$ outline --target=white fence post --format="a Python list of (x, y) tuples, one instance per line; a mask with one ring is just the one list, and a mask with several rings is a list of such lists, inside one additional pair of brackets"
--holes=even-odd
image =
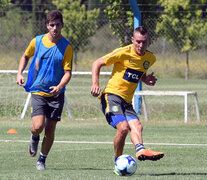
[(31, 96), (31, 93), (28, 93), (28, 94), (25, 105), (24, 104), (24, 108), (21, 115), (21, 119), (25, 118), (24, 117), (29, 104)]

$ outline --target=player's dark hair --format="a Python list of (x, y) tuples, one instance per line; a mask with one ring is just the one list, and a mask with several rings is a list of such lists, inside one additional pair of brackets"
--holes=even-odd
[(57, 10), (53, 10), (51, 11), (47, 14), (47, 16), (46, 23), (49, 24), (49, 22), (57, 19), (61, 19), (60, 20), (63, 25), (63, 17), (61, 11)]
[(134, 33), (138, 32), (142, 35), (144, 35), (148, 33), (148, 31), (145, 27), (141, 26), (137, 27), (134, 31)]
[[(144, 35), (148, 34), (148, 30), (143, 26), (140, 26), (138, 27), (134, 30), (133, 35), (133, 37), (135, 33), (141, 33), (139, 34)], [(151, 43), (151, 39), (149, 35), (148, 36), (149, 42), (149, 46)]]

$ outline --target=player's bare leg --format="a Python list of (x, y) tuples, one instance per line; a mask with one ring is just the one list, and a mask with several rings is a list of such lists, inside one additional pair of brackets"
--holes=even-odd
[(32, 117), (32, 121), (33, 121), (30, 129), (32, 134), (30, 139), (29, 152), (31, 157), (35, 157), (37, 153), (39, 140), (40, 138), (39, 134), (43, 131), (44, 127), (45, 120), (45, 116), (43, 115), (40, 115)]
[(57, 121), (52, 120), (48, 119), (46, 119), (45, 129), (45, 133), (42, 144), (41, 152), (46, 155), (48, 155), (49, 152), (51, 148), (54, 141), (55, 132)]
[(45, 116), (43, 115), (40, 115), (32, 117), (32, 120), (33, 122), (30, 129), (33, 135), (36, 136), (37, 136), (43, 131), (45, 122)]
[(130, 131), (130, 136), (131, 140), (134, 145), (139, 144), (143, 144), (142, 133), (143, 129), (142, 125), (140, 121), (136, 119), (132, 120), (129, 121)]
[(54, 141), (55, 132), (57, 121), (54, 121), (50, 119), (46, 119), (45, 130), (44, 138), (43, 139), (42, 146), (39, 158), (38, 159), (36, 166), (37, 170), (44, 170), (46, 169), (45, 164), (46, 159), (49, 152), (51, 148)]
[(123, 121), (123, 122), (118, 123), (116, 127), (117, 129), (117, 130), (114, 140), (114, 148), (115, 158), (118, 158), (121, 154), (122, 156), (124, 146), (125, 144), (125, 140), (129, 130), (129, 127), (127, 121)]
[(132, 142), (135, 146), (136, 152), (136, 156), (140, 161), (149, 160), (155, 161), (161, 159), (164, 155), (164, 153), (163, 152), (159, 152), (147, 149), (146, 150), (143, 144), (142, 133), (143, 128), (139, 120), (131, 120), (130, 122), (129, 120), (130, 132), (131, 130), (130, 135)]

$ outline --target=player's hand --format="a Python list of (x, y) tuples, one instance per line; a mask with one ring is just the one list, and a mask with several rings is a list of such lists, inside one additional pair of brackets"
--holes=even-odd
[(48, 89), (52, 89), (53, 90), (49, 92), (55, 97), (58, 97), (61, 91), (61, 89), (57, 86), (52, 86)]
[(17, 77), (16, 82), (19, 86), (23, 86), (25, 81), (24, 76), (23, 78), (22, 74), (17, 74)]
[(98, 97), (101, 91), (101, 88), (100, 87), (96, 85), (92, 85), (91, 89), (91, 93), (94, 97)]
[(152, 74), (147, 75), (145, 80), (145, 84), (152, 86), (154, 86), (157, 80), (158, 79), (154, 76), (154, 72), (150, 73)]

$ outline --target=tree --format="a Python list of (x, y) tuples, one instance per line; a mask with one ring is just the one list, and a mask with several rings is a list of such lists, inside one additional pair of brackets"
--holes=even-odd
[(45, 25), (46, 23), (46, 16), (47, 12), (55, 8), (53, 4), (52, 5), (52, 0), (32, 0), (32, 21), (36, 23), (33, 23), (33, 35), (35, 36), (40, 34), (45, 33), (48, 31)]
[(81, 0), (53, 0), (52, 2), (56, 5), (59, 10), (62, 10), (63, 18), (64, 22), (63, 35), (68, 39), (71, 44), (73, 48), (74, 54), (74, 60), (75, 68), (73, 69), (76, 69), (77, 61), (77, 54), (79, 50), (85, 51), (90, 43), (89, 38), (90, 37), (95, 34), (96, 31), (98, 27), (96, 19), (98, 18), (100, 10), (98, 9), (88, 10), (87, 12), (86, 7), (83, 3), (81, 6)]
[[(101, 0), (102, 3), (107, 5), (106, 6), (104, 10), (104, 11), (110, 23), (110, 27), (113, 31), (114, 34), (118, 36), (120, 46), (124, 46), (129, 44), (130, 42), (131, 44), (131, 38), (133, 31), (134, 28), (133, 23), (133, 16), (134, 16), (132, 11), (128, 0)], [(155, 7), (157, 0), (140, 0), (138, 3), (140, 11), (145, 13), (142, 13), (142, 25), (143, 25), (148, 28), (152, 39), (156, 39), (155, 33), (156, 21), (151, 22), (147, 21), (151, 18), (156, 19), (159, 15), (160, 14), (154, 12), (158, 9), (156, 5)]]
[(10, 0), (0, 0), (0, 10), (1, 14), (0, 12), (0, 17), (3, 16), (4, 16), (4, 14), (3, 10), (10, 4)]
[(206, 20), (202, 19), (202, 10), (198, 4), (202, 4), (202, 0), (184, 0), (186, 1), (180, 0), (160, 0), (159, 2), (162, 7), (164, 8), (164, 12), (161, 17), (161, 21), (157, 24), (157, 32), (161, 34), (167, 40), (168, 40), (173, 43), (180, 52), (186, 54), (186, 79), (189, 79), (189, 52), (198, 48), (198, 40), (202, 38), (207, 32), (207, 24)]
[(3, 8), (7, 6), (10, 2), (10, 0), (0, 0), (0, 8)]
[(20, 49), (25, 46), (24, 41), (29, 34), (30, 36), (31, 25), (30, 20), (31, 16), (29, 12), (27, 10), (25, 11), (22, 9), (18, 3), (14, 5), (12, 0), (11, 3), (7, 6), (3, 16), (1, 18), (1, 27), (0, 35), (1, 43), (4, 45), (14, 47), (19, 50)]
[(131, 42), (131, 38), (133, 30), (133, 13), (128, 2), (128, 0), (102, 0), (102, 3), (107, 5), (106, 6), (104, 10), (104, 11), (108, 19), (110, 24), (110, 28), (113, 30), (113, 34), (118, 36), (120, 46), (124, 46), (129, 44)]

